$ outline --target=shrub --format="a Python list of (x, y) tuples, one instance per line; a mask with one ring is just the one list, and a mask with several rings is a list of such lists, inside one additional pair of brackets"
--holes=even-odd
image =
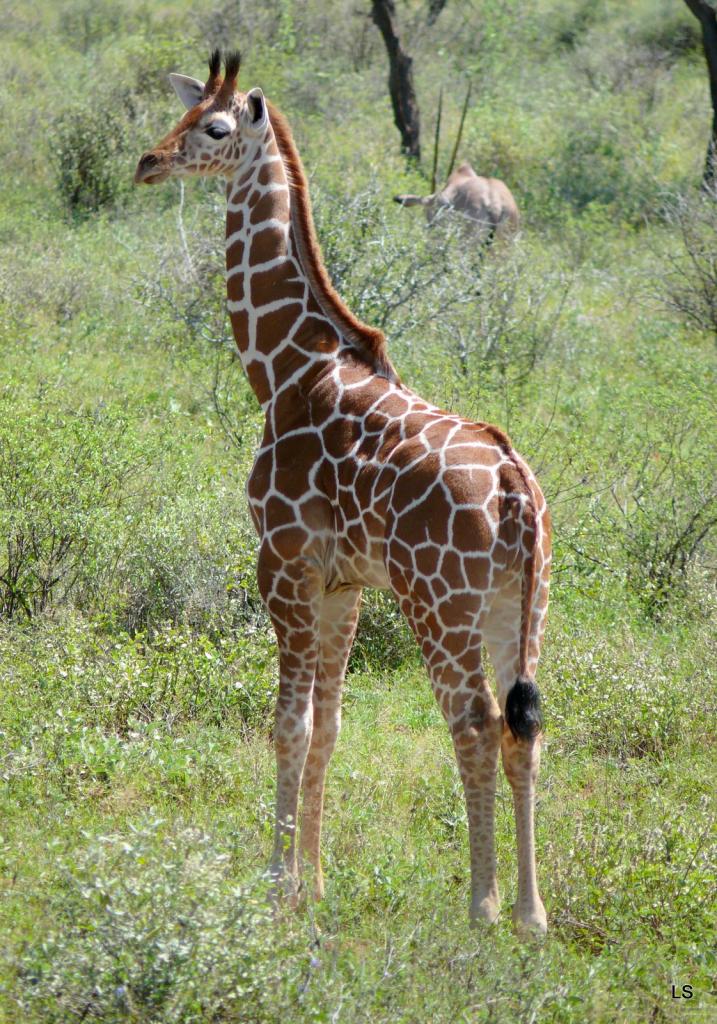
[(310, 956), (289, 930), (277, 930), (262, 882), (240, 887), (232, 878), (231, 848), (218, 848), (210, 836), (196, 829), (163, 830), (161, 820), (147, 821), (125, 835), (113, 834), (95, 838), (86, 849), (53, 865), (65, 882), (48, 899), (46, 930), (19, 958), (12, 997), (24, 1020), (48, 1023), (87, 1018), (107, 1021), (144, 1020), (159, 1023), (215, 1021), (274, 1021), (280, 1008), (295, 1001)]
[(234, 351), (234, 343), (226, 310), (226, 290), (223, 234), (220, 225), (224, 202), (211, 193), (198, 202), (199, 192), (193, 195), (192, 226), (185, 230), (183, 192), (179, 203), (177, 230), (157, 248), (156, 262), (160, 266), (152, 275), (136, 281), (140, 300), (145, 306), (155, 311), (159, 308), (174, 322), (181, 325), (182, 333), (192, 339), (213, 345), (226, 344)]
[(701, 32), (698, 21), (691, 16), (686, 6), (679, 4), (674, 4), (669, 0), (659, 0), (658, 11), (651, 3), (644, 16), (633, 28), (632, 34), (635, 40), (652, 50), (654, 60), (668, 60), (671, 64), (682, 55), (701, 52), (702, 48)]
[(516, 385), (524, 383), (542, 361), (552, 354), (563, 329), (564, 314), (573, 279), (571, 274), (557, 265), (548, 269), (538, 265), (529, 244), (518, 242), (497, 259), (486, 259), (481, 269), (479, 290), (472, 298), (471, 314), (446, 334), (453, 339), (454, 351), (460, 373), (463, 377), (481, 381), (484, 386), (491, 381)]
[(573, 49), (579, 45), (595, 22), (601, 20), (604, 16), (604, 4), (593, 0), (581, 0), (571, 4), (563, 3), (559, 5), (551, 12), (546, 27), (547, 32), (554, 36), (555, 42), (562, 48)]
[(659, 206), (660, 187), (653, 181), (647, 166), (640, 164), (640, 143), (645, 140), (635, 139), (637, 127), (628, 123), (616, 125), (594, 113), (588, 118), (579, 118), (567, 128), (553, 171), (550, 186), (552, 192), (562, 203), (567, 202), (578, 213), (595, 203), (609, 208), (626, 220), (636, 221), (646, 212)]
[(120, 97), (109, 95), (103, 99), (91, 99), (85, 104), (76, 106), (59, 115), (52, 134), (51, 142), (56, 184), (61, 199), (71, 217), (80, 218), (104, 208), (118, 205), (129, 190), (131, 178), (125, 158), (130, 144), (127, 113)]
[(385, 331), (393, 344), (409, 334), (417, 334), (437, 320), (466, 305), (474, 291), (479, 262), (479, 247), (472, 247), (462, 260), (458, 254), (458, 231), (454, 222), (433, 231), (426, 231), (423, 216), (412, 216), (416, 211), (395, 211), (403, 219), (398, 224), (390, 222), (386, 197), (378, 182), (373, 182), (369, 187), (351, 196), (327, 190), (315, 190), (315, 214), (325, 260), (335, 286), (349, 306), (362, 318)]
[(63, 5), (60, 10), (56, 28), (57, 33), (68, 43), (83, 53), (87, 53), (109, 38), (115, 38), (132, 30), (146, 15), (145, 5), (132, 2), (118, 5), (109, 0), (74, 0), (74, 2)]
[(618, 512), (617, 526), (620, 532), (622, 547), (627, 560), (627, 580), (651, 616), (659, 616), (675, 597), (684, 596), (687, 587), (689, 570), (717, 531), (717, 487), (713, 460), (705, 459), (705, 452), (690, 452), (685, 440), (685, 432), (668, 439), (664, 449), (648, 448), (642, 462), (623, 485), (613, 487), (612, 492)]
[(19, 616), (29, 619), (95, 587), (111, 571), (123, 528), (137, 516), (143, 495), (129, 490), (152, 461), (153, 445), (132, 432), (127, 416), (108, 408), (74, 411), (54, 407), (49, 395), (28, 399), (18, 388), (8, 388), (0, 397), (0, 585), (0, 614), (7, 618)]
[(418, 645), (393, 595), (386, 591), (374, 590), (366, 590), (363, 597), (356, 639), (351, 655), (350, 668), (355, 669), (364, 669), (369, 667), (395, 669), (406, 661), (415, 660), (418, 656)]
[(580, 559), (586, 559), (592, 573), (597, 570), (622, 579), (650, 618), (660, 618), (664, 612), (687, 596), (692, 568), (712, 550), (717, 536), (717, 468), (711, 442), (707, 397), (694, 390), (694, 407), (703, 414), (704, 420), (693, 420), (693, 411), (671, 408), (669, 398), (661, 391), (650, 396), (650, 408), (662, 408), (660, 419), (649, 422), (650, 411), (644, 413), (647, 423), (639, 427), (630, 424), (623, 435), (617, 437), (617, 448), (603, 457), (611, 467), (607, 478), (590, 501), (590, 510), (570, 542)]
[(461, 220), (447, 217), (429, 229), (415, 211), (395, 211), (400, 224), (389, 223), (384, 196), (374, 187), (349, 198), (320, 191), (317, 198), (317, 221), (328, 268), (339, 292), (361, 317), (385, 330), (394, 356), (413, 373), (423, 374), (439, 365), (444, 373), (447, 363), (460, 379), (472, 375), (484, 385), (491, 380), (520, 382), (536, 367), (557, 340), (571, 277), (559, 269), (536, 267), (535, 254), (527, 243), (497, 244), (491, 249), (482, 248), (470, 235), (466, 238)]
[(545, 673), (550, 679), (546, 708), (547, 733), (568, 750), (586, 749), (612, 757), (623, 763), (632, 758), (650, 756), (658, 759), (666, 757), (682, 738), (703, 695), (703, 691), (690, 692), (675, 686), (672, 665), (662, 652), (641, 648), (631, 633), (626, 633), (620, 644), (578, 629), (568, 631), (569, 642), (563, 637), (546, 651)]
[[(61, 624), (36, 623), (20, 631), (16, 626), (4, 626), (0, 632), (0, 647), (9, 669), (8, 692), (12, 692), (14, 705), (24, 708), (23, 721), (35, 723), (35, 754), (48, 757), (47, 771), (61, 747), (73, 744), (70, 734), (96, 734), (126, 738), (130, 732), (151, 724), (164, 724), (172, 730), (189, 721), (210, 725), (228, 723), (252, 729), (264, 727), (273, 712), (276, 692), (275, 644), (269, 623), (247, 626), (230, 637), (210, 637), (167, 624), (148, 634), (107, 633), (101, 624), (69, 614)], [(2, 726), (11, 737), (15, 723), (5, 720)], [(52, 708), (62, 706), (63, 714), (57, 717)]]
[(166, 622), (190, 627), (198, 631), (226, 634), (244, 627), (254, 628), (267, 623), (266, 614), (258, 593), (255, 575), (257, 539), (246, 510), (238, 506), (244, 499), (208, 475), (199, 493), (188, 492), (179, 483), (179, 493), (166, 496), (159, 507), (144, 517), (142, 530), (135, 532), (123, 558), (117, 611), (123, 626), (131, 631), (154, 630)]
[(659, 301), (668, 309), (678, 314), (683, 321), (699, 330), (710, 332), (717, 338), (717, 207), (713, 196), (678, 197), (667, 208), (667, 221), (676, 228), (680, 245), (675, 249), (671, 247), (665, 255), (665, 269), (653, 288)]

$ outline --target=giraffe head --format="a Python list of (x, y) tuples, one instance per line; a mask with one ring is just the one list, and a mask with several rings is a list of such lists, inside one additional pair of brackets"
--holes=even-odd
[(233, 176), (243, 163), (251, 143), (264, 135), (268, 121), (267, 105), (261, 89), (255, 88), (244, 94), (235, 88), (241, 58), (238, 52), (228, 54), (224, 63), (224, 76), (221, 75), (221, 54), (215, 49), (209, 60), (209, 76), (206, 83), (184, 75), (170, 74), (170, 81), (181, 102), (187, 107), (187, 112), (173, 129), (152, 149), (143, 154), (139, 161), (135, 175), (135, 183), (157, 184), (171, 176), (204, 175)]

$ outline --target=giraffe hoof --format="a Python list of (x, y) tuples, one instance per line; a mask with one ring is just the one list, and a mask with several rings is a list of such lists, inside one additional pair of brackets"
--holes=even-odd
[(541, 904), (529, 911), (519, 911), (514, 906), (513, 913), (513, 926), (516, 936), (522, 941), (541, 941), (547, 933), (547, 918), (544, 908)]
[(488, 896), (471, 905), (470, 920), (471, 927), (479, 927), (484, 924), (493, 925), (497, 920), (500, 913), (500, 899), (495, 896)]

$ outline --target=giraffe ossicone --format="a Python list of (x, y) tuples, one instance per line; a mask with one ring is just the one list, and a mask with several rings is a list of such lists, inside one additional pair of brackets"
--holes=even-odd
[[(221, 175), (227, 180), (226, 250), (228, 309), (243, 366), (265, 414), (265, 431), (248, 483), (249, 506), (260, 537), (257, 580), (277, 635), (280, 675), (274, 734), (277, 766), (276, 828), (271, 873), (288, 893), (297, 893), (299, 857), (313, 868), (315, 896), (323, 895), (320, 844), (325, 775), (340, 729), (342, 684), (357, 623), (362, 587), (391, 588), (418, 639), (435, 694), (450, 729), (466, 799), (471, 863), (471, 919), (495, 920), (499, 913), (494, 834), (496, 776), (500, 752), (514, 798), (518, 854), (518, 893), (512, 916), (518, 932), (544, 934), (547, 920), (535, 878), (534, 805), (541, 739), (538, 691), (534, 681), (547, 609), (550, 560), (550, 521), (544, 498), (532, 472), (499, 429), (440, 410), (403, 386), (390, 361), (382, 333), (359, 322), (330, 285), (315, 235), (305, 175), (287, 123), (257, 88), (244, 93), (237, 89), (238, 54), (228, 55), (222, 77), (219, 53), (212, 54), (207, 82), (172, 75), (173, 87), (188, 110), (173, 130), (138, 162), (135, 181), (153, 183), (183, 174)], [(485, 646), (496, 671), (497, 695), (489, 686), (482, 666)], [(301, 793), (300, 840), (296, 828)]]

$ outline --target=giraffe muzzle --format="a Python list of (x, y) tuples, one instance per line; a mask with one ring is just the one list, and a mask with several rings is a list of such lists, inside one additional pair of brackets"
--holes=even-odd
[(145, 183), (146, 184), (156, 184), (166, 179), (169, 175), (169, 168), (154, 152), (146, 152), (140, 159), (135, 173), (134, 180), (135, 184)]

